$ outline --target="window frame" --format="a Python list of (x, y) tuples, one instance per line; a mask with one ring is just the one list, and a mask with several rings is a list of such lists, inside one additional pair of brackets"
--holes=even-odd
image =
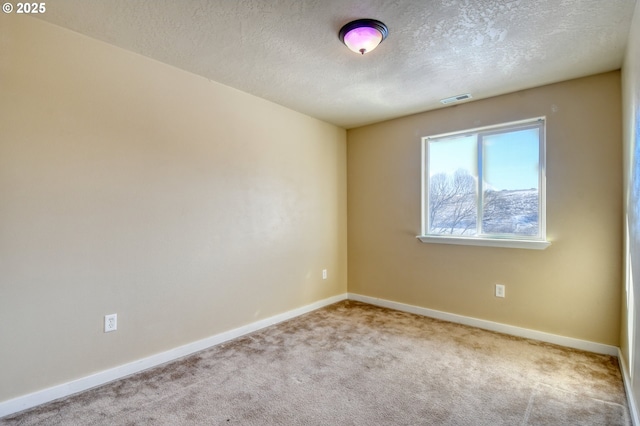
[[(423, 137), (421, 141), (422, 154), (421, 159), (421, 234), (416, 237), (424, 243), (436, 243), (483, 246), (532, 249), (545, 249), (552, 243), (547, 240), (546, 229), (546, 116), (469, 129)], [(478, 172), (476, 222), (477, 230), (481, 231), (483, 210), (482, 205), (484, 196), (483, 191), (483, 179), (482, 138), (492, 134), (501, 133), (535, 127), (539, 128), (538, 210), (539, 235), (535, 236), (510, 236), (506, 234), (477, 234), (472, 236), (466, 235), (429, 234), (429, 172), (428, 143), (439, 139), (450, 138), (467, 134), (477, 134), (477, 162)]]

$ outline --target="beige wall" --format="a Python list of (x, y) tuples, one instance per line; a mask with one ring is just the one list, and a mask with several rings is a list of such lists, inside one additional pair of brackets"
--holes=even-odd
[[(621, 259), (621, 109), (619, 72), (612, 72), (410, 116), (348, 131), (348, 279), (350, 292), (595, 342), (617, 346), (619, 342)], [(421, 243), (415, 237), (420, 231), (420, 175), (421, 137), (434, 134), (529, 118), (547, 116), (547, 232), (552, 245), (544, 251)], [(494, 298), (495, 283), (506, 284), (506, 299)]]
[[(0, 28), (0, 401), (75, 379), (346, 292), (346, 134), (344, 130), (177, 69), (27, 17), (0, 14)], [(120, 327), (116, 333), (102, 333), (103, 315), (117, 312)], [(329, 280), (322, 281), (321, 268), (328, 268)]]
[[(624, 283), (621, 324), (621, 351), (623, 355), (623, 362), (630, 373), (636, 407), (640, 405), (640, 335), (639, 331), (640, 295), (640, 7), (637, 2), (629, 36), (622, 75), (623, 117), (624, 197), (624, 216), (627, 221), (629, 233), (629, 239), (625, 241), (624, 264), (626, 271), (633, 270), (633, 278), (626, 272)], [(627, 309), (628, 305), (636, 308)], [(626, 291), (632, 287), (633, 291)]]

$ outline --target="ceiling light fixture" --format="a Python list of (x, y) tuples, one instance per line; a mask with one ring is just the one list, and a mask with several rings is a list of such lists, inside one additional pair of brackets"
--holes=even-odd
[(363, 55), (375, 49), (388, 35), (388, 29), (386, 25), (378, 20), (370, 19), (360, 19), (348, 23), (342, 27), (339, 33), (339, 38), (350, 50)]

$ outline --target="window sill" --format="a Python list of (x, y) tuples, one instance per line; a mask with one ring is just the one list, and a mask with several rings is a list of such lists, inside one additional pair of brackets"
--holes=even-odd
[(425, 236), (421, 235), (416, 237), (423, 243), (451, 244), (460, 245), (485, 246), (492, 247), (514, 248), (527, 249), (544, 250), (552, 244), (548, 241), (534, 240), (496, 239), (480, 238), (449, 237), (433, 236)]

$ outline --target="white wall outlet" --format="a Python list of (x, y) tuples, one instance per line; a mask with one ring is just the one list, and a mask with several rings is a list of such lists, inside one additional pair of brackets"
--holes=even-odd
[(325, 280), (326, 280), (328, 275), (327, 274), (327, 269), (323, 269), (322, 272), (322, 279)]
[(504, 298), (505, 296), (505, 285), (500, 284), (496, 284), (495, 287), (495, 296), (497, 297)]
[(108, 314), (110, 315), (105, 315), (104, 320), (104, 331), (105, 333), (115, 331), (117, 330), (117, 314)]

